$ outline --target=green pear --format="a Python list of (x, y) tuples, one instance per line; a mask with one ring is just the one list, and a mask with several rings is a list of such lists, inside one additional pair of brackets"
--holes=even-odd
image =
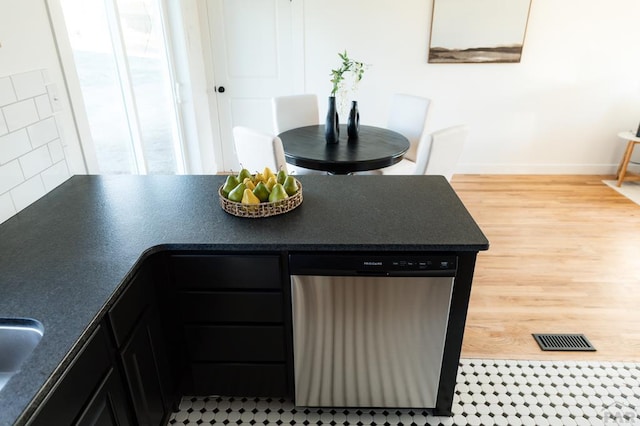
[(244, 181), (245, 178), (250, 178), (251, 180), (253, 176), (249, 170), (245, 168), (242, 168), (237, 176), (239, 181), (240, 182)]
[(283, 186), (287, 194), (290, 196), (294, 195), (298, 190), (298, 185), (295, 178), (293, 176), (289, 175), (285, 180), (283, 184)]
[(282, 169), (280, 169), (277, 174), (276, 177), (277, 183), (284, 184), (285, 178), (286, 180), (287, 175), (286, 171)]
[(278, 201), (289, 197), (285, 190), (282, 184), (278, 183), (275, 184), (273, 188), (269, 196), (269, 197), (268, 201), (271, 202)]
[(235, 202), (241, 202), (242, 199), (244, 194), (244, 190), (246, 189), (246, 185), (243, 183), (239, 183), (230, 193), (229, 191), (228, 199)]
[(229, 175), (226, 180), (225, 183), (222, 188), (222, 193), (224, 197), (228, 197), (229, 192), (230, 192), (240, 183), (235, 175)]
[(254, 195), (256, 195), (261, 202), (266, 202), (269, 198), (270, 192), (265, 183), (261, 181), (258, 183), (253, 191)]

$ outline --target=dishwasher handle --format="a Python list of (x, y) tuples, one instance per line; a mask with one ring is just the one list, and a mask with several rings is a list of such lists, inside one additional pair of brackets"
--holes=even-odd
[[(455, 270), (448, 269), (444, 270), (435, 270), (413, 271), (389, 271), (379, 272), (359, 271), (355, 271), (354, 276), (358, 276), (365, 277), (369, 276), (372, 277), (455, 277)], [(334, 275), (346, 275), (343, 273), (339, 274), (331, 274)]]

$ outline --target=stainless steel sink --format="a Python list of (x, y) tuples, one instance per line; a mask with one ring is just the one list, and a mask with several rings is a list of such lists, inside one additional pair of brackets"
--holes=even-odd
[(44, 333), (44, 326), (38, 321), (33, 319), (23, 318), (0, 318), (0, 391), (13, 375), (20, 371), (21, 366), (41, 340)]

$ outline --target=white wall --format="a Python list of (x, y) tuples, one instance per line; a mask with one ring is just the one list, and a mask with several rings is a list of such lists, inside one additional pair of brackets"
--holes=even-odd
[[(75, 173), (84, 173), (84, 164), (69, 103), (44, 0), (0, 0), (0, 107), (0, 223), (20, 211)], [(49, 102), (54, 96), (58, 101)]]
[[(615, 136), (619, 130), (636, 129), (640, 120), (640, 58), (637, 50), (640, 39), (640, 2), (636, 0), (562, 0), (533, 0), (522, 60), (520, 64), (427, 64), (427, 54), (433, 0), (404, 0), (397, 2), (382, 0), (295, 0), (304, 2), (305, 84), (308, 92), (317, 93), (321, 98), (330, 91), (329, 71), (338, 65), (337, 52), (347, 49), (352, 57), (371, 64), (360, 89), (358, 100), (363, 123), (385, 125), (389, 95), (395, 92), (408, 92), (430, 97), (433, 101), (428, 122), (429, 131), (460, 123), (468, 124), (471, 132), (457, 173), (614, 173), (625, 144)], [(47, 14), (44, 0), (0, 0), (0, 77), (44, 69), (50, 80), (58, 86), (62, 111), (55, 115), (71, 175), (84, 172), (82, 155), (64, 88), (64, 83)]]
[(371, 64), (359, 89), (359, 108), (363, 124), (385, 124), (389, 96), (395, 92), (407, 92), (433, 99), (427, 125), (430, 131), (465, 122), (470, 128), (470, 134), (457, 173), (605, 173), (614, 173), (626, 143), (615, 136), (621, 130), (636, 130), (640, 121), (640, 2), (636, 0), (562, 0), (533, 0), (521, 64), (427, 64), (427, 57), (433, 0), (404, 0), (397, 2), (382, 0), (306, 0), (305, 5), (306, 90), (322, 97), (330, 92), (329, 71), (339, 65), (338, 52), (347, 49), (352, 58)]

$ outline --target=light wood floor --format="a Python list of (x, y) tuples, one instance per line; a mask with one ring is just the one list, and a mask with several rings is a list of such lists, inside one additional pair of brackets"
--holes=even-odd
[[(640, 207), (600, 182), (613, 176), (554, 176), (456, 175), (451, 184), (489, 240), (491, 249), (478, 255), (462, 353), (465, 358), (624, 361), (640, 362)], [(530, 333), (584, 333), (598, 351), (594, 352), (544, 352), (539, 349)]]

